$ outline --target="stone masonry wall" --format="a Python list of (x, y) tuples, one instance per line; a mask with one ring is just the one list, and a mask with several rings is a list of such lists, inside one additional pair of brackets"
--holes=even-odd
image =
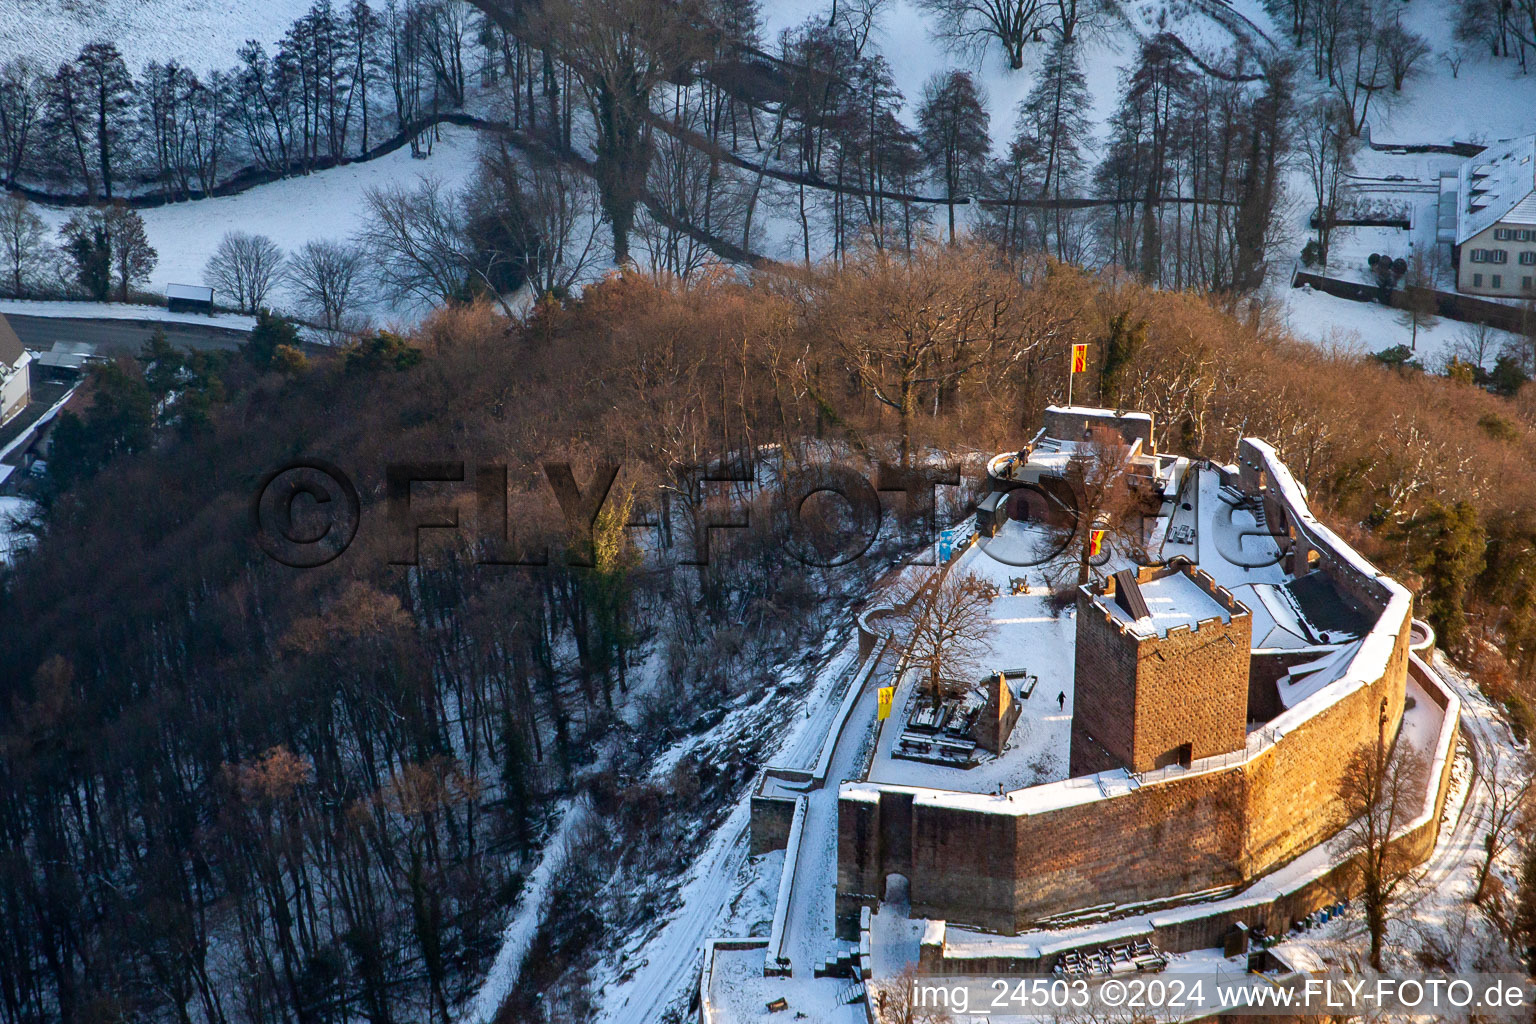
[[(1113, 579), (1100, 597), (1079, 591), (1076, 633), (1074, 714), (1069, 764), (1072, 775), (1088, 774), (1115, 766), (1142, 772), (1179, 762), (1184, 744), (1192, 760), (1242, 749), (1248, 716), (1251, 615), (1231, 594), (1216, 586), (1208, 575), (1195, 571), (1190, 577), (1228, 611), (1230, 622), (1214, 616), (1199, 623), (1197, 628), (1175, 627), (1162, 636), (1139, 636), (1103, 606), (1113, 599)], [(1142, 583), (1183, 569), (1141, 569)]]
[(1251, 765), (1247, 813), (1248, 857), (1252, 873), (1258, 874), (1284, 863), (1336, 831), (1340, 824), (1331, 814), (1347, 764), (1356, 751), (1369, 748), (1376, 742), (1383, 699), (1386, 703), (1385, 735), (1389, 741), (1396, 735), (1402, 717), (1408, 656), (1408, 624), (1405, 618), (1384, 676), (1325, 708), (1292, 731)]
[[(1135, 902), (1250, 880), (1278, 867), (1324, 840), (1338, 825), (1329, 812), (1345, 765), (1354, 752), (1375, 742), (1381, 697), (1388, 697), (1388, 735), (1394, 735), (1403, 709), (1407, 624), (1382, 679), (1346, 695), (1288, 732), (1272, 749), (1241, 765), (1150, 783), (1125, 794), (1030, 815), (944, 807), (919, 799), (911, 809), (910, 855), (903, 849), (915, 912), (1009, 935), (1053, 914), (1100, 904)], [(839, 916), (856, 911), (859, 896), (879, 898), (888, 864), (879, 845), (881, 832), (890, 832), (874, 802), (845, 796), (839, 806)]]
[(1136, 689), (1136, 722), (1131, 769), (1140, 772), (1179, 762), (1179, 745), (1188, 743), (1193, 760), (1243, 749), (1246, 737), (1251, 620), (1246, 612), (1225, 623), (1218, 618), (1201, 622), (1197, 631), (1178, 626), (1164, 637), (1140, 643)]
[(1069, 758), (1069, 774), (1076, 777), (1124, 766), (1132, 762), (1135, 702), (1134, 687), (1138, 660), (1136, 645), (1126, 643), (1113, 622), (1107, 621), (1104, 613), (1094, 609), (1088, 594), (1078, 591), (1073, 709)]

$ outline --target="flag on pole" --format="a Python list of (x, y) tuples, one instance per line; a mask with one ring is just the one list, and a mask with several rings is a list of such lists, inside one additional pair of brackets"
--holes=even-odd
[(1097, 558), (1101, 552), (1105, 531), (1102, 529), (1091, 530), (1090, 539), (1089, 558)]
[(883, 721), (889, 717), (895, 689), (894, 685), (886, 687), (881, 687), (878, 691), (878, 720)]
[(1072, 345), (1072, 352), (1071, 371), (1073, 374), (1087, 372), (1087, 351), (1088, 347), (1086, 343)]

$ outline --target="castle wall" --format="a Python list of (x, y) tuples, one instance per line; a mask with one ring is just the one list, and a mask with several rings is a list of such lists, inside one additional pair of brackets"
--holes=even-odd
[(1115, 625), (1103, 611), (1095, 610), (1089, 597), (1079, 590), (1077, 613), (1073, 708), (1068, 769), (1074, 777), (1110, 770), (1130, 764), (1134, 755), (1134, 683), (1140, 655), (1135, 645), (1126, 643)]
[(1121, 415), (1112, 410), (1102, 410), (1073, 406), (1069, 407), (1050, 407), (1045, 410), (1043, 421), (1045, 434), (1049, 437), (1073, 441), (1082, 440), (1093, 427), (1106, 427), (1118, 431), (1128, 445), (1139, 438), (1143, 443), (1142, 451), (1149, 454), (1155, 452), (1153, 421), (1152, 414), (1143, 412)]
[[(1243, 749), (1248, 718), (1251, 614), (1206, 574), (1195, 571), (1190, 578), (1228, 612), (1229, 622), (1216, 615), (1200, 621), (1195, 629), (1179, 625), (1163, 635), (1140, 636), (1104, 606), (1113, 599), (1115, 581), (1111, 580), (1100, 598), (1079, 590), (1075, 655), (1075, 696), (1069, 764), (1072, 775), (1089, 774), (1118, 766), (1141, 772)], [(1138, 574), (1142, 584), (1183, 569), (1144, 568)]]
[[(1395, 737), (1401, 719), (1407, 674), (1411, 598), (1403, 588), (1370, 570), (1369, 565), (1311, 517), (1287, 473), (1273, 489), (1310, 545), (1339, 576), (1340, 587), (1379, 616), (1343, 677), (1274, 719), (1261, 734), (1236, 738), (1237, 762), (1155, 772), (1139, 785), (1116, 781), (1114, 796), (1098, 792), (1099, 780), (1078, 778), (1024, 790), (1006, 800), (911, 790), (911, 811), (873, 802), (886, 795), (852, 783), (839, 800), (839, 913), (856, 904), (855, 893), (880, 893), (888, 867), (877, 836), (899, 832), (877, 817), (910, 816), (901, 863), (908, 873), (915, 913), (1009, 934), (1050, 916), (1081, 908), (1143, 901), (1252, 880), (1286, 863), (1325, 840), (1340, 824), (1331, 812), (1349, 758), (1376, 743), (1379, 728)], [(1173, 724), (1138, 748), (1120, 690), (1104, 684), (1142, 663), (1124, 652), (1135, 650), (1115, 628), (1080, 631), (1076, 709), (1086, 735), (1110, 737), (1135, 758), (1180, 735), (1211, 728), (1203, 718), (1184, 718), (1178, 692), (1217, 693), (1219, 720), (1245, 723), (1248, 703), (1248, 617), (1244, 615), (1239, 640), (1245, 662), (1239, 686), (1226, 686), (1231, 668), (1212, 662), (1215, 678), (1192, 690), (1179, 691), (1177, 678), (1163, 681), (1163, 704), (1142, 718), (1168, 718)], [(1116, 755), (1080, 742), (1076, 718), (1071, 748), (1074, 773), (1085, 760)], [(1213, 621), (1175, 641), (1196, 643)], [(1233, 742), (1217, 728), (1215, 748)], [(1101, 608), (1088, 618), (1104, 620)]]
[(1349, 761), (1358, 750), (1375, 745), (1385, 700), (1385, 722), (1381, 726), (1389, 742), (1396, 735), (1403, 711), (1407, 665), (1408, 624), (1406, 614), (1385, 670), (1373, 680), (1318, 711), (1263, 754), (1251, 766), (1247, 802), (1248, 858), (1256, 875), (1290, 860), (1336, 831), (1340, 823), (1325, 811), (1334, 805)]

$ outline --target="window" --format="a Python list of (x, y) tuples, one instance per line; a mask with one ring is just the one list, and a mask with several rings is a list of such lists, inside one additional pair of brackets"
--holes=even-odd
[(1526, 266), (1536, 266), (1536, 251), (1526, 251), (1519, 254), (1519, 264)]
[(1502, 276), (1496, 274), (1491, 276), (1491, 289), (1498, 289), (1502, 288)]
[(1529, 293), (1529, 292), (1536, 291), (1536, 287), (1533, 287), (1533, 278), (1530, 276), (1526, 276), (1522, 278), (1522, 290)]
[(1532, 241), (1533, 234), (1536, 234), (1536, 233), (1529, 230), (1520, 230), (1518, 233), (1518, 240), (1524, 242)]
[(1509, 229), (1500, 228), (1496, 228), (1494, 235), (1495, 239), (1500, 241), (1509, 240), (1511, 233)]
[(1473, 274), (1473, 288), (1481, 288), (1483, 285), (1483, 274)]
[(1503, 264), (1508, 262), (1508, 251), (1501, 249), (1489, 250), (1489, 262), (1497, 264)]
[(1480, 263), (1487, 262), (1488, 251), (1481, 249), (1472, 249), (1470, 254), (1471, 262), (1476, 263)]

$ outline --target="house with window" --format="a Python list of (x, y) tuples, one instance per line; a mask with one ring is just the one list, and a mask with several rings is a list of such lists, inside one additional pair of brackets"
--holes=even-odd
[(0, 314), (0, 423), (4, 423), (27, 407), (31, 397), (30, 384), (30, 371), (31, 355), (25, 348), (4, 316)]
[(1471, 294), (1536, 300), (1536, 134), (1496, 144), (1466, 162), (1459, 172), (1457, 194), (1456, 240), (1453, 252), (1458, 291)]

